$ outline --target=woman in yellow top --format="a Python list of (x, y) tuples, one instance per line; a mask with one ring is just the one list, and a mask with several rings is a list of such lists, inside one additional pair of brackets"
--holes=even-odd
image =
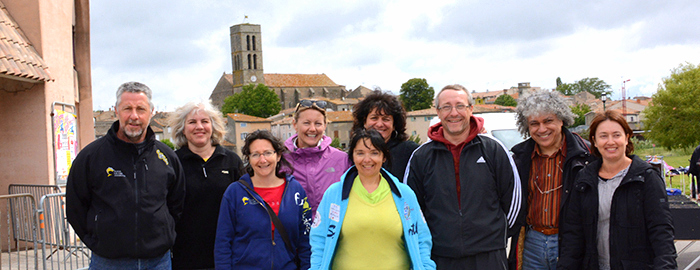
[(375, 130), (362, 130), (354, 131), (348, 154), (353, 166), (341, 177), (341, 181), (331, 185), (325, 193), (315, 215), (310, 238), (312, 252), (311, 269), (435, 269), (435, 264), (430, 258), (432, 244), (431, 235), (421, 211), (414, 192), (406, 185), (401, 183), (392, 175), (382, 168), (382, 164), (390, 158), (389, 149), (380, 133)]

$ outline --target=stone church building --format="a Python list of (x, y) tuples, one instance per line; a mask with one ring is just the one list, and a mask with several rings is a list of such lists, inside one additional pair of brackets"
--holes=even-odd
[(224, 72), (210, 96), (213, 104), (220, 109), (226, 97), (241, 92), (244, 85), (261, 83), (267, 86), (278, 95), (282, 106), (282, 110), (295, 107), (301, 99), (322, 97), (329, 99), (345, 99), (349, 94), (344, 85), (335, 84), (326, 74), (263, 74), (263, 57), (261, 33), (261, 25), (247, 24), (234, 25), (230, 28), (231, 46), (231, 52), (233, 71), (230, 75)]

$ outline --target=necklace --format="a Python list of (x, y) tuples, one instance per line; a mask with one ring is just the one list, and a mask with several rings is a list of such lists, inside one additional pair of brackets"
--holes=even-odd
[[(539, 174), (538, 174), (540, 167), (539, 165), (535, 174), (536, 177), (534, 182), (535, 186), (539, 192), (540, 194), (544, 195), (549, 194), (553, 192), (562, 188), (563, 184), (560, 184), (558, 187), (544, 191), (540, 188), (538, 182), (539, 178)], [(556, 165), (558, 170), (563, 173), (563, 169), (560, 166), (561, 161), (560, 160)], [(548, 172), (547, 177), (551, 177), (551, 173), (549, 173)]]

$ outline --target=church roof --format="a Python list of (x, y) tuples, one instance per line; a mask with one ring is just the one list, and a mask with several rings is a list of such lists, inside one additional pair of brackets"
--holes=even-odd
[(353, 121), (352, 112), (350, 111), (328, 111), (327, 113), (326, 111), (328, 121), (331, 122), (351, 122)]
[(339, 85), (332, 81), (327, 75), (323, 74), (279, 74), (274, 73), (270, 74), (264, 74), (265, 84), (269, 87), (335, 87)]
[(4, 5), (0, 1), (0, 76), (32, 82), (45, 82), (53, 80), (48, 71), (48, 67), (16, 23), (12, 18)]

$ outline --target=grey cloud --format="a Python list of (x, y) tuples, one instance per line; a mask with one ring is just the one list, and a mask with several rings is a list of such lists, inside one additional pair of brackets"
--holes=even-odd
[[(574, 2), (550, 0), (546, 1), (525, 1), (506, 0), (498, 1), (460, 2), (444, 8), (442, 22), (432, 27), (425, 17), (414, 20), (411, 36), (427, 39), (445, 40), (456, 43), (467, 43), (479, 46), (516, 42), (539, 41), (569, 35), (582, 28), (609, 29), (630, 25), (637, 22), (645, 22), (643, 33), (664, 33), (674, 40), (668, 43), (679, 41), (686, 42), (699, 38), (697, 18), (692, 16), (700, 10), (700, 2), (691, 0), (679, 1), (597, 1)], [(641, 38), (638, 47), (653, 46), (655, 42)], [(690, 36), (691, 34), (695, 36), (682, 38), (678, 36)]]
[(366, 32), (370, 32), (377, 26), (378, 22), (377, 18), (382, 12), (382, 7), (379, 2), (371, 1), (365, 1), (355, 6), (350, 8), (338, 6), (318, 6), (313, 9), (308, 9), (298, 14), (281, 29), (278, 36), (275, 41), (277, 46), (284, 47), (302, 47), (314, 44), (322, 44), (341, 36), (349, 35)]

